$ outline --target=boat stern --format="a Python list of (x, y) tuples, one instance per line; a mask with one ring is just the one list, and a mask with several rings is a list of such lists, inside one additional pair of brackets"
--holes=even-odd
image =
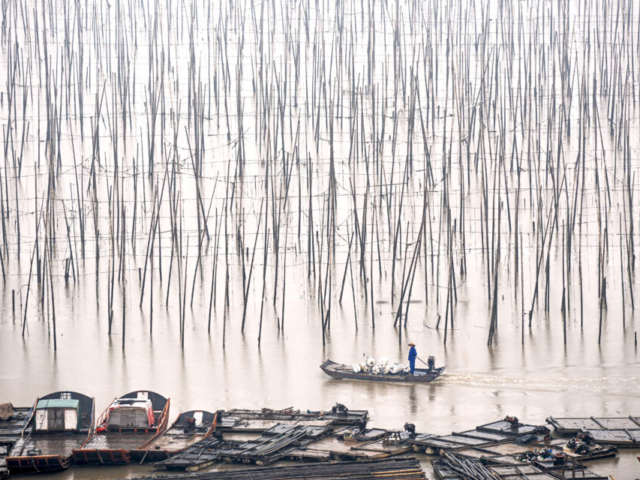
[(53, 472), (68, 469), (73, 463), (73, 457), (64, 457), (60, 455), (25, 455), (23, 456), (6, 457), (6, 461), (7, 467), (11, 475), (34, 473), (40, 473)]

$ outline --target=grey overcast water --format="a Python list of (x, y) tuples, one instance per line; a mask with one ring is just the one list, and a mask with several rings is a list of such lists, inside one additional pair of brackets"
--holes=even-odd
[[(370, 425), (400, 429), (409, 421), (420, 432), (446, 434), (514, 415), (524, 422), (542, 424), (548, 416), (640, 416), (636, 252), (639, 243), (640, 7), (634, 0), (391, 0), (362, 2), (290, 0), (74, 0), (2, 0), (0, 99), (3, 157), (0, 163), (2, 283), (0, 287), (0, 400), (27, 407), (41, 395), (68, 389), (95, 397), (98, 414), (118, 395), (145, 388), (171, 398), (171, 421), (189, 409), (272, 408), (329, 409), (337, 402), (370, 412)], [(318, 368), (326, 358), (351, 365), (367, 355), (405, 362), (411, 340), (423, 359), (432, 354), (447, 373), (430, 385), (401, 385), (333, 380)], [(619, 480), (640, 478), (638, 450), (624, 450), (614, 459), (591, 462), (591, 469)], [(75, 467), (43, 479), (138, 477), (154, 467), (132, 465), (108, 468)], [(430, 459), (420, 457), (431, 479)]]

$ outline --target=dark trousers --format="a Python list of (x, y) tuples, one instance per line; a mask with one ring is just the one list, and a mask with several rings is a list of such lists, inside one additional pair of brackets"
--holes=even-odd
[(410, 367), (410, 371), (412, 375), (414, 375), (415, 365), (415, 359), (410, 359), (412, 360), (409, 360)]

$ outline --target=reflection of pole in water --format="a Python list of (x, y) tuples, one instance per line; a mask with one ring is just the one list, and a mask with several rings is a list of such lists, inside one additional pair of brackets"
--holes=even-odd
[[(333, 324), (349, 310), (334, 309), (333, 289), (340, 287), (339, 304), (352, 302), (355, 329), (369, 314), (372, 325), (408, 326), (411, 301), (425, 304), (411, 307), (411, 315), (444, 315), (444, 342), (449, 341), (461, 297), (483, 316), (490, 346), (496, 344), (499, 292), (513, 287), (512, 304), (528, 305), (529, 327), (540, 311), (568, 342), (578, 294), (581, 326), (595, 327), (584, 310), (596, 304), (583, 294), (591, 279), (582, 269), (598, 265), (593, 285), (606, 309), (606, 287), (620, 289), (623, 334), (634, 308), (635, 266), (635, 176), (633, 124), (637, 123), (635, 55), (639, 45), (631, 3), (608, 0), (569, 9), (568, 4), (546, 10), (538, 0), (510, 3), (448, 1), (441, 4), (396, 0), (388, 5), (320, 2), (315, 10), (298, 1), (199, 8), (196, 1), (180, 9), (175, 2), (127, 3), (73, 2), (61, 9), (48, 0), (28, 20), (29, 3), (17, 0), (2, 10), (2, 56), (8, 74), (0, 105), (5, 117), (0, 185), (1, 236), (0, 269), (9, 289), (27, 286), (21, 331), (26, 338), (30, 294), (39, 296), (40, 319), (50, 318), (57, 349), (55, 303), (76, 301), (59, 294), (58, 276), (74, 277), (73, 292), (82, 295), (85, 277), (96, 275), (96, 291), (107, 292), (106, 334), (116, 333), (114, 304), (125, 299), (126, 266), (139, 270), (141, 279), (129, 284), (149, 318), (149, 335), (157, 325), (157, 302), (164, 302), (166, 311), (177, 289), (181, 345), (185, 342), (186, 297), (192, 308), (208, 293), (208, 332), (215, 323), (218, 291), (224, 288), (223, 343), (228, 329), (258, 328), (259, 343), (269, 323), (262, 304), (271, 294), (276, 328), (283, 327), (295, 271), (307, 270), (307, 290), (315, 293), (323, 343)], [(189, 272), (183, 236), (197, 235), (195, 260)], [(225, 282), (216, 282), (222, 241), (224, 245)], [(563, 295), (550, 288), (559, 267), (563, 270)], [(249, 306), (261, 301), (260, 318), (247, 323)], [(288, 230), (298, 229), (295, 253), (288, 251)], [(257, 254), (259, 229), (263, 228), (263, 251)], [(242, 321), (232, 314), (241, 297)], [(218, 176), (227, 183), (223, 193), (216, 190)], [(28, 277), (22, 254), (30, 249)], [(107, 265), (98, 263), (103, 248), (107, 248)], [(253, 268), (262, 268), (262, 281), (253, 278)], [(169, 257), (169, 268), (163, 273), (163, 253)], [(343, 297), (346, 280), (353, 295)], [(469, 290), (486, 292), (477, 298)]]

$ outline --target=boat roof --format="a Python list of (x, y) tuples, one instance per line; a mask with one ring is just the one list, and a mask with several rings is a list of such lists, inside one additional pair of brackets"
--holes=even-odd
[(141, 390), (137, 391), (131, 392), (118, 398), (119, 402), (125, 399), (129, 399), (150, 400), (155, 411), (160, 411), (164, 409), (168, 402), (167, 398), (157, 393), (150, 391)]
[(79, 400), (73, 399), (44, 399), (39, 401), (36, 408), (38, 409), (57, 408), (68, 408), (79, 409)]
[(114, 400), (112, 406), (131, 406), (141, 408), (147, 407), (147, 406), (151, 407), (152, 405), (151, 400), (145, 399), (121, 399)]

